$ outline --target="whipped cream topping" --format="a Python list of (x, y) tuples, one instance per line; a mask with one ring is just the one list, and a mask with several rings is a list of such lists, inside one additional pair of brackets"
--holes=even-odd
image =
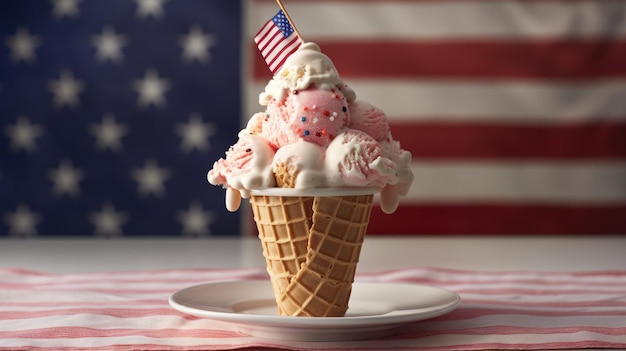
[(264, 92), (259, 95), (259, 103), (263, 106), (267, 106), (270, 101), (274, 100), (279, 101), (283, 101), (289, 92), (306, 89), (313, 85), (321, 89), (329, 91), (333, 89), (339, 89), (350, 103), (356, 99), (356, 95), (353, 90), (346, 85), (340, 77), (333, 63), (328, 56), (322, 53), (318, 45), (311, 42), (307, 42), (302, 44), (298, 50), (287, 59), (281, 68), (269, 82), (266, 87)]

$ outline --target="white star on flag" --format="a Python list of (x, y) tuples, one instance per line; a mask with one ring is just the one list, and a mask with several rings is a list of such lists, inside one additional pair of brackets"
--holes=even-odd
[(102, 119), (101, 123), (91, 125), (90, 130), (91, 134), (95, 136), (96, 140), (96, 148), (101, 151), (107, 150), (108, 149), (112, 151), (118, 151), (122, 149), (121, 138), (128, 133), (128, 127), (125, 125), (116, 123), (115, 118), (112, 114), (105, 114)]
[(139, 184), (138, 191), (140, 195), (145, 196), (152, 194), (158, 197), (163, 196), (165, 192), (165, 188), (164, 184), (165, 180), (169, 178), (170, 173), (168, 169), (164, 168), (159, 168), (154, 160), (147, 160), (144, 164), (144, 168), (135, 168), (132, 172), (132, 176)]
[(98, 61), (105, 61), (109, 60), (113, 62), (121, 62), (124, 58), (122, 50), (123, 46), (128, 42), (126, 36), (116, 34), (114, 28), (108, 26), (103, 29), (101, 34), (92, 36), (92, 43), (96, 48), (96, 57)]
[(158, 18), (162, 17), (164, 13), (163, 6), (166, 0), (134, 0), (137, 4), (137, 16), (142, 19), (151, 16)]
[(61, 196), (65, 194), (76, 196), (80, 194), (80, 189), (78, 184), (84, 177), (84, 173), (81, 169), (74, 168), (71, 162), (67, 160), (62, 160), (57, 169), (53, 169), (49, 171), (49, 177), (53, 184), (53, 191), (57, 196)]
[(43, 133), (41, 125), (31, 124), (28, 117), (24, 115), (20, 115), (14, 125), (9, 125), (5, 127), (5, 132), (11, 140), (11, 149), (14, 151), (24, 150), (28, 152), (34, 151), (36, 147), (35, 139)]
[(214, 36), (210, 34), (204, 34), (202, 30), (199, 26), (194, 26), (190, 28), (189, 33), (180, 39), (180, 43), (183, 48), (183, 60), (186, 62), (191, 62), (195, 60), (203, 63), (207, 62), (210, 58), (209, 48), (215, 44), (216, 40)]
[(154, 70), (148, 70), (145, 74), (144, 78), (135, 80), (134, 86), (135, 90), (139, 92), (138, 105), (143, 108), (150, 105), (154, 105), (161, 108), (166, 102), (164, 95), (170, 88), (169, 80), (159, 78), (158, 73)]
[(9, 234), (13, 236), (26, 237), (37, 235), (36, 225), (40, 222), (40, 216), (36, 212), (32, 212), (27, 205), (21, 203), (17, 207), (15, 212), (9, 212), (4, 215), (4, 221), (9, 225)]
[(181, 150), (187, 153), (195, 149), (202, 151), (208, 151), (209, 147), (209, 143), (208, 141), (209, 137), (213, 135), (215, 130), (212, 124), (203, 122), (202, 117), (198, 114), (191, 114), (187, 123), (181, 123), (176, 126), (176, 133), (182, 137)]
[(190, 204), (188, 211), (182, 211), (178, 212), (177, 218), (183, 227), (182, 234), (188, 236), (205, 236), (210, 234), (209, 226), (215, 219), (213, 214), (209, 211), (204, 211), (202, 206), (198, 201)]
[(106, 237), (118, 237), (123, 235), (121, 227), (128, 219), (128, 215), (122, 212), (117, 212), (109, 202), (103, 205), (102, 210), (90, 213), (90, 221), (94, 224), (95, 228), (94, 234), (97, 236)]
[(70, 107), (75, 107), (80, 104), (79, 95), (84, 89), (84, 83), (80, 80), (75, 79), (71, 69), (65, 69), (61, 71), (60, 78), (57, 80), (53, 80), (49, 82), (49, 89), (53, 94), (53, 104), (57, 107), (67, 106)]
[(15, 36), (9, 36), (5, 38), (5, 43), (12, 53), (10, 54), (12, 61), (17, 62), (22, 61), (28, 63), (32, 63), (36, 61), (36, 48), (41, 45), (41, 39), (37, 36), (31, 35), (27, 27), (21, 27), (17, 29)]
[(53, 7), (52, 13), (54, 18), (59, 19), (66, 17), (74, 17), (78, 16), (80, 12), (78, 6), (79, 0), (51, 0)]

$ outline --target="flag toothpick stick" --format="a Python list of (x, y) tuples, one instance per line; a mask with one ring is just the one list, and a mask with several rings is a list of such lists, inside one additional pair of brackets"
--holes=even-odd
[(285, 15), (287, 19), (290, 23), (296, 34), (300, 39), (301, 40), (303, 40), (298, 30), (283, 4), (281, 0), (276, 0), (277, 3), (280, 8)]

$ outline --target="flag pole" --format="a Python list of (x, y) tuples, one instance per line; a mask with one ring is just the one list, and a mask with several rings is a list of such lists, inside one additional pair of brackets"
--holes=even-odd
[(285, 8), (281, 0), (276, 0), (277, 3), (282, 11), (285, 15), (287, 19), (290, 23), (294, 30), (296, 34), (300, 39), (302, 41), (304, 41), (293, 21), (288, 13)]

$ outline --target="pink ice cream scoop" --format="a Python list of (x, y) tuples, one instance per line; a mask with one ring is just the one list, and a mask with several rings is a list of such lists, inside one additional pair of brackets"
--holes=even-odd
[(262, 125), (262, 135), (267, 138), (276, 149), (301, 140), (311, 142), (323, 146), (328, 145), (333, 138), (344, 130), (350, 119), (350, 112), (345, 97), (339, 89), (324, 90), (314, 87), (299, 91), (295, 90), (287, 94), (284, 100), (280, 101), (272, 100), (268, 104)]
[(383, 157), (381, 148), (378, 142), (363, 131), (352, 129), (348, 129), (337, 137), (328, 147), (326, 154), (326, 167), (332, 182), (336, 180), (338, 184), (361, 187), (370, 186), (377, 186), (381, 187), (394, 179), (395, 175), (395, 169), (392, 161)]
[(371, 136), (378, 141), (383, 139), (389, 131), (389, 128), (386, 115), (382, 110), (367, 102), (358, 100), (350, 104), (349, 107), (351, 114), (351, 120), (349, 126), (350, 128), (360, 130)]
[(221, 158), (215, 162), (212, 169), (208, 172), (207, 177), (210, 184), (217, 185), (222, 185), (227, 189), (226, 206), (230, 211), (236, 211), (239, 207), (241, 197), (249, 197), (247, 189), (266, 187), (270, 187), (275, 185), (273, 174), (265, 165), (271, 162), (275, 154), (275, 150), (270, 146), (264, 138), (244, 132), (240, 132), (239, 139), (237, 143), (230, 147), (225, 154), (225, 158)]
[(321, 146), (326, 146), (341, 132), (345, 129), (350, 119), (350, 113), (346, 100), (341, 91), (334, 89), (330, 91), (314, 88), (310, 88), (305, 90), (292, 92), (295, 112), (289, 124), (289, 131), (303, 140), (317, 144)]
[(292, 143), (298, 140), (298, 136), (288, 131), (290, 121), (295, 112), (294, 108), (293, 95), (288, 94), (283, 101), (273, 100), (268, 103), (262, 123), (262, 134), (270, 143), (276, 149)]

